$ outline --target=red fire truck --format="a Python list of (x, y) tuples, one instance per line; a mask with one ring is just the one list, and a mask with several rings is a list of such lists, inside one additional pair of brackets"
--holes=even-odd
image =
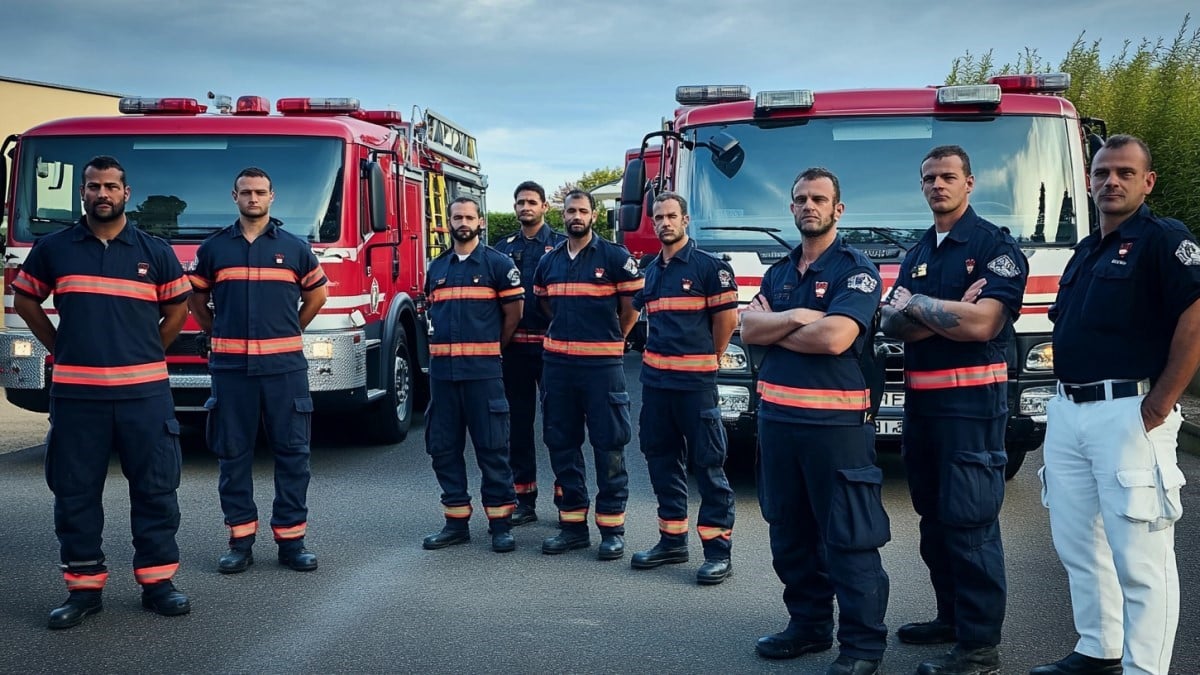
[[(459, 195), (484, 200), (487, 178), (480, 172), (475, 139), (445, 117), (425, 109), (405, 121), (397, 111), (364, 110), (354, 98), (287, 98), (276, 100), (274, 115), (266, 98), (246, 95), (210, 114), (195, 98), (126, 98), (119, 103), (120, 116), (57, 120), (6, 139), (2, 147), (9, 224), (4, 255), (6, 282), (11, 282), (37, 237), (74, 224), (82, 216), (78, 189), (83, 165), (94, 155), (114, 155), (125, 167), (133, 194), (125, 210), (131, 225), (169, 240), (187, 270), (202, 239), (237, 218), (231, 195), (233, 177), (245, 166), (262, 167), (272, 176), (276, 197), (271, 212), (291, 232), (309, 241), (329, 279), (329, 301), (303, 334), (312, 393), (318, 412), (352, 415), (373, 442), (393, 443), (402, 440), (410, 427), (414, 405), (427, 392), (428, 330), (421, 299), (427, 261), (449, 246), (446, 205)], [(5, 327), (0, 332), (0, 381), (10, 402), (29, 410), (46, 412), (52, 359), (14, 312), (11, 283), (5, 283)], [(171, 387), (180, 413), (201, 413), (211, 384), (192, 320), (167, 351)], [(56, 321), (51, 299), (46, 310)]]
[[(1054, 394), (1053, 357), (1047, 313), (1072, 246), (1090, 230), (1085, 161), (1091, 143), (1103, 136), (1103, 121), (1080, 118), (1072, 104), (1060, 95), (1070, 83), (1066, 74), (998, 76), (985, 85), (818, 92), (799, 90), (751, 92), (747, 86), (686, 86), (676, 89), (678, 108), (663, 130), (647, 134), (640, 147), (628, 152), (619, 221), (626, 245), (636, 254), (649, 255), (659, 250), (648, 214), (649, 195), (660, 188), (679, 192), (689, 201), (692, 237), (705, 249), (725, 257), (734, 268), (743, 304), (756, 294), (764, 271), (800, 241), (788, 205), (793, 178), (804, 168), (823, 165), (839, 176), (846, 209), (839, 226), (844, 237), (878, 263), (886, 286), (894, 284), (900, 260), (932, 222), (919, 186), (919, 165), (926, 152), (936, 145), (959, 144), (969, 152), (976, 181), (971, 202), (978, 214), (1010, 232), (1029, 258), (1030, 276), (1010, 356), (1008, 448), (1010, 478), (1045, 435), (1045, 402)], [(736, 336), (721, 360), (718, 382), (723, 417), (735, 436), (753, 437), (756, 404), (754, 356)], [(886, 391), (876, 422), (879, 440), (895, 442), (900, 436), (903, 401), (903, 345), (880, 337), (876, 345), (887, 352)]]

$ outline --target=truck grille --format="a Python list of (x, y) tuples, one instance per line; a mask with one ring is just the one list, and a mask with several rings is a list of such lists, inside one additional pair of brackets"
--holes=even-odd
[(881, 338), (879, 344), (887, 353), (885, 360), (885, 385), (902, 385), (904, 381), (904, 352), (903, 343), (889, 338)]

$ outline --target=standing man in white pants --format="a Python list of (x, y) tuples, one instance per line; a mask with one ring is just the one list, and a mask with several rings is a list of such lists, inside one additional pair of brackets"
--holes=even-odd
[(1092, 160), (1091, 187), (1100, 216), (1100, 228), (1081, 242), (1063, 274), (1056, 303), (1050, 310), (1059, 393), (1048, 405), (1048, 425), (1044, 448), (1043, 501), (1049, 509), (1054, 545), (1068, 573), (1075, 625), (1080, 638), (1071, 654), (1057, 662), (1033, 668), (1030, 675), (1092, 673), (1167, 674), (1179, 616), (1180, 595), (1173, 526), (1182, 513), (1180, 491), (1186, 480), (1176, 463), (1176, 439), (1182, 420), (1176, 403), (1200, 363), (1200, 246), (1181, 222), (1153, 215), (1144, 202), (1156, 183), (1148, 146), (1135, 136), (1119, 135), (1109, 138)]

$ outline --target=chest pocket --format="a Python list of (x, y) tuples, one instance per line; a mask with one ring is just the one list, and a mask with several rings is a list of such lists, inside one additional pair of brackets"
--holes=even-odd
[[(1113, 263), (1114, 259), (1120, 260), (1115, 253), (1102, 255), (1092, 268), (1092, 279), (1087, 289), (1084, 304), (1084, 323), (1098, 330), (1129, 332), (1129, 313), (1112, 310), (1116, 307), (1133, 307), (1137, 303), (1155, 302), (1155, 299), (1138, 293), (1136, 269), (1139, 263), (1137, 256), (1127, 256), (1123, 264)], [(1076, 274), (1072, 274), (1070, 279), (1065, 279), (1060, 283), (1076, 287)], [(1068, 292), (1080, 290), (1071, 287)]]

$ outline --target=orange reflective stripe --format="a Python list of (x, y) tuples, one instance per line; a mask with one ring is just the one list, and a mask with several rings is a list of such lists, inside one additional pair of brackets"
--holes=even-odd
[(170, 563), (170, 564), (141, 568), (135, 568), (134, 573), (137, 583), (146, 585), (170, 580), (177, 571), (179, 567), (179, 563)]
[(708, 541), (719, 538), (727, 540), (731, 539), (731, 529), (727, 528), (708, 526), (698, 526), (697, 530), (700, 536), (703, 541)]
[(791, 407), (812, 409), (860, 411), (865, 410), (869, 407), (870, 393), (869, 389), (859, 390), (813, 389), (788, 387), (761, 381), (758, 384), (758, 392), (763, 400), (774, 404)]
[(302, 522), (297, 524), (289, 526), (272, 526), (273, 535), (275, 540), (288, 540), (301, 538), (306, 535), (306, 522)]
[(446, 518), (461, 519), (465, 519), (470, 517), (473, 510), (471, 504), (455, 506), (443, 506), (444, 514)]
[(189, 274), (188, 278), (194, 290), (201, 291), (210, 289), (211, 285), (211, 281), (205, 277), (195, 274)]
[(736, 303), (738, 298), (736, 291), (726, 291), (714, 296), (707, 297), (706, 304), (708, 308), (729, 304)]
[(647, 313), (654, 313), (662, 311), (698, 311), (706, 308), (705, 298), (701, 297), (668, 297), (648, 302), (645, 306)]
[(454, 287), (450, 288), (438, 288), (434, 290), (430, 297), (430, 301), (434, 303), (455, 300), (493, 300), (497, 298), (497, 293), (494, 289), (485, 287)]
[(179, 278), (165, 284), (157, 285), (157, 299), (160, 301), (170, 300), (192, 289), (188, 276), (180, 276)]
[(561, 498), (563, 495), (563, 491), (561, 486), (556, 483), (553, 490), (554, 496)]
[(625, 293), (634, 292), (643, 289), (645, 281), (643, 277), (637, 279), (616, 283), (616, 289), (618, 293)]
[(568, 511), (564, 510), (559, 510), (559, 519), (560, 523), (586, 523), (588, 508), (573, 510)]
[(658, 524), (661, 533), (672, 535), (683, 535), (688, 533), (688, 520), (665, 520), (659, 517)]
[(488, 519), (497, 519), (509, 517), (516, 508), (516, 504), (505, 504), (507, 505), (495, 506), (485, 506), (485, 512)]
[(674, 356), (662, 355), (648, 350), (643, 352), (643, 364), (661, 370), (688, 372), (714, 372), (718, 370), (718, 360), (716, 354), (684, 355)]
[(302, 278), (299, 283), (302, 288), (311, 288), (325, 278), (325, 274), (319, 263), (316, 267)]
[(52, 382), (62, 384), (90, 385), (99, 386), (122, 386), (152, 382), (169, 379), (165, 360), (146, 364), (114, 367), (75, 366), (59, 363), (54, 364), (52, 372)]
[(158, 302), (157, 287), (149, 283), (91, 275), (67, 275), (57, 279), (55, 286), (55, 293), (59, 295), (69, 293), (84, 293), (128, 298), (153, 302)]
[(293, 270), (285, 268), (239, 267), (228, 267), (217, 271), (215, 281), (219, 283), (230, 281), (271, 282), (278, 282), (297, 283), (299, 277)]
[(500, 342), (478, 342), (476, 343), (455, 343), (449, 344), (439, 343), (429, 344), (430, 355), (438, 357), (493, 356), (500, 356)]
[(68, 591), (95, 591), (102, 590), (105, 586), (108, 575), (107, 571), (95, 574), (80, 574), (68, 572), (63, 573), (64, 578)]
[(517, 494), (529, 494), (537, 492), (537, 482), (531, 482), (529, 483), (514, 483), (514, 489)]
[(614, 527), (623, 526), (625, 523), (625, 513), (612, 514), (607, 514), (595, 513), (595, 520), (597, 527)]
[(34, 296), (45, 299), (49, 295), (52, 289), (49, 285), (42, 282), (21, 269), (18, 273), (12, 284), (14, 289), (19, 289)]
[(542, 293), (537, 293), (539, 287), (535, 287), (535, 293), (539, 295), (545, 295), (557, 297), (607, 297), (615, 295), (617, 291), (613, 284), (602, 283), (567, 282), (565, 283), (553, 283), (540, 288), (544, 289)]
[(907, 388), (915, 390), (932, 390), (979, 386), (998, 383), (1003, 383), (1007, 381), (1007, 364), (997, 363), (981, 366), (931, 371), (906, 371), (905, 376)]
[(519, 329), (514, 332), (511, 342), (515, 343), (532, 344), (541, 344), (545, 338), (544, 332), (521, 330)]
[(506, 289), (499, 292), (499, 298), (504, 299), (515, 297), (523, 297), (525, 291), (523, 287), (517, 286), (517, 287)]
[(256, 340), (227, 338), (211, 338), (211, 350), (216, 353), (257, 356), (289, 353), (303, 350), (303, 341), (301, 336), (286, 337)]
[(547, 287), (539, 285), (534, 285), (534, 294), (537, 296), (545, 296), (549, 295), (549, 291)]
[(257, 520), (237, 525), (227, 525), (230, 531), (230, 538), (241, 538), (250, 536), (255, 534), (257, 530), (258, 521)]
[(625, 342), (597, 342), (563, 341), (557, 340), (547, 337), (544, 341), (544, 348), (548, 352), (573, 356), (609, 356), (622, 357), (624, 354)]

